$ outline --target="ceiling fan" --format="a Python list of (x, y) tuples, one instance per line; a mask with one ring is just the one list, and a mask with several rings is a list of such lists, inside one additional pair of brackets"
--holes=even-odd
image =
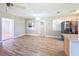
[(9, 7), (18, 8), (23, 9), (27, 9), (25, 7), (12, 3), (6, 3), (6, 6)]
[(78, 9), (72, 10), (72, 13), (79, 14), (79, 7)]

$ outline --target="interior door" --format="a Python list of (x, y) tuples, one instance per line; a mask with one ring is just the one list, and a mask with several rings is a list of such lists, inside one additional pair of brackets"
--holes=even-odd
[(46, 31), (46, 24), (45, 20), (41, 20), (43, 21), (40, 21), (40, 35), (41, 37), (45, 37)]

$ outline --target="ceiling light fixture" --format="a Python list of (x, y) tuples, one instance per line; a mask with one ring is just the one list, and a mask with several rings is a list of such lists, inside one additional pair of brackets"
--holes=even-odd
[(79, 9), (75, 10), (74, 9), (74, 13), (79, 13)]
[(36, 17), (36, 20), (40, 20), (40, 17)]
[(79, 13), (79, 10), (76, 10), (75, 13)]
[(57, 11), (57, 14), (60, 14), (60, 11)]

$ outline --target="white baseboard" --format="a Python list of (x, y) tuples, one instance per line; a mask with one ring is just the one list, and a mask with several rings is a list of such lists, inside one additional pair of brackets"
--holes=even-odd
[(26, 35), (25, 33), (20, 35), (13, 37), (16, 38)]
[[(26, 34), (23, 34), (10, 38), (7, 39), (17, 38), (25, 35)], [(7, 41), (5, 40), (1, 40), (0, 43), (2, 43), (3, 41)]]
[[(45, 35), (45, 37), (57, 38), (62, 38), (59, 36), (57, 36)], [(40, 36), (40, 34), (25, 34), (27, 35), (36, 36)]]
[(26, 35), (37, 36), (41, 36), (39, 34), (35, 34), (27, 33)]
[(45, 35), (45, 37), (57, 38), (62, 38), (59, 36), (57, 36)]
[[(13, 37), (16, 38), (26, 35), (37, 36), (41, 36), (38, 34), (24, 34), (26, 33)], [(45, 35), (45, 37), (57, 38), (62, 38), (59, 36), (57, 36)], [(0, 43), (2, 42), (4, 41), (0, 41)]]

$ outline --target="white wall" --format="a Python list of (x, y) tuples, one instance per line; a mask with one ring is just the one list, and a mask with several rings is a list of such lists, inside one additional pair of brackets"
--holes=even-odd
[(0, 42), (2, 38), (2, 32), (1, 25), (2, 27), (1, 22), (1, 17), (0, 20)]
[(1, 17), (8, 18), (14, 20), (14, 37), (21, 36), (19, 35), (25, 34), (25, 19), (23, 18), (12, 15), (7, 14), (7, 15), (2, 13), (0, 16), (1, 19)]
[(52, 24), (53, 26), (52, 27), (53, 31), (61, 31), (61, 23), (66, 20), (59, 19), (55, 19), (55, 21), (54, 19)]
[[(28, 32), (28, 34), (32, 33), (30, 34), (40, 34), (40, 29), (41, 29), (39, 25), (40, 23), (40, 21), (35, 21), (37, 20), (33, 19), (28, 20), (27, 18), (26, 23), (26, 35)], [(61, 32), (62, 31), (57, 31), (53, 30), (53, 20), (54, 20), (56, 19), (48, 18), (40, 18), (40, 20), (44, 20), (46, 23), (45, 31), (46, 29), (45, 33), (46, 31), (45, 35), (52, 36), (60, 36)], [(36, 27), (35, 26), (36, 30), (29, 30), (27, 29), (27, 25), (29, 21), (34, 22), (34, 23)], [(60, 22), (60, 24), (61, 24), (61, 23)], [(60, 29), (60, 28), (59, 27), (59, 29)]]
[[(25, 23), (26, 27), (26, 34), (39, 34), (39, 22), (34, 19), (26, 19), (26, 25)], [(28, 24), (29, 22), (33, 22), (35, 25), (34, 24), (35, 28), (34, 29), (30, 29), (28, 28)]]
[(23, 19), (16, 19), (18, 20), (14, 20), (14, 29), (15, 27), (14, 32), (15, 32), (14, 36), (17, 36), (25, 34), (25, 20)]

